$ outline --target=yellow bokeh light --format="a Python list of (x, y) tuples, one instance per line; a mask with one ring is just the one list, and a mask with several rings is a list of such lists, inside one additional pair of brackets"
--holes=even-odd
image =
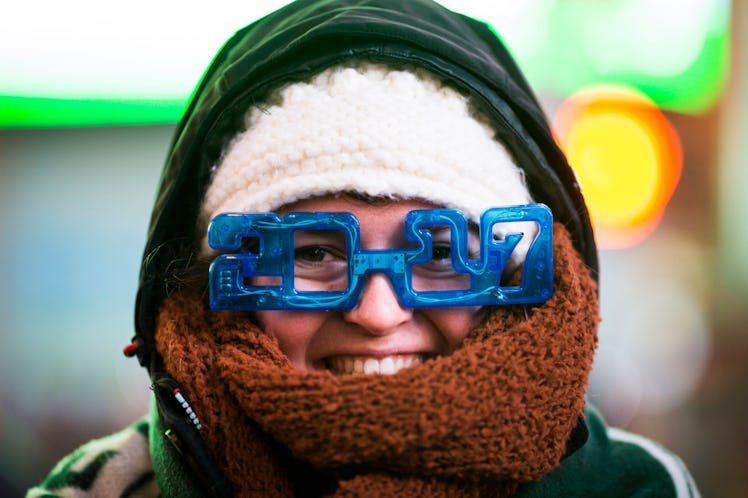
[[(586, 199), (589, 205), (595, 208), (596, 221), (612, 227), (619, 226), (624, 227), (645, 214), (657, 184), (658, 168), (655, 147), (650, 138), (637, 122), (624, 115), (613, 113), (607, 113), (588, 117), (574, 123), (569, 133), (570, 155), (580, 177), (585, 179), (584, 184), (594, 184), (598, 189), (585, 189)], [(640, 196), (631, 196), (630, 192), (642, 192)], [(598, 167), (605, 163), (605, 168)]]
[(595, 228), (600, 248), (615, 248), (633, 245), (648, 235), (656, 226), (677, 183), (681, 167), (680, 141), (665, 117), (653, 103), (637, 92), (626, 88), (605, 86), (584, 90), (566, 100), (560, 107), (554, 120), (554, 131), (579, 179)]

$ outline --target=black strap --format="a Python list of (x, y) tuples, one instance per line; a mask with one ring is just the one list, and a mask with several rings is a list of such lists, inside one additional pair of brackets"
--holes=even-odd
[(176, 449), (189, 468), (193, 470), (203, 488), (205, 496), (220, 497), (231, 497), (230, 486), (208, 454), (198, 428), (194, 420), (176, 398), (174, 391), (178, 390), (185, 400), (191, 406), (188, 398), (181, 386), (173, 379), (163, 374), (154, 376), (153, 389), (161, 422), (166, 430), (166, 436)]

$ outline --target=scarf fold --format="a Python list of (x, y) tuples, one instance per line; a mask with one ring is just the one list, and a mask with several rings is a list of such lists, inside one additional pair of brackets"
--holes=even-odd
[(162, 307), (157, 324), (156, 344), (168, 372), (187, 390), (204, 427), (202, 433), (208, 448), (238, 496), (316, 496), (511, 496), (519, 483), (538, 479), (558, 465), (584, 403), (584, 398), (595, 349), (598, 314), (596, 285), (574, 248), (563, 225), (554, 225), (555, 296), (541, 307), (511, 306), (490, 308), (483, 323), (470, 332), (462, 347), (450, 356), (431, 359), (392, 375), (334, 375), (329, 372), (304, 372), (293, 368), (278, 347), (278, 342), (240, 312), (210, 312), (203, 296), (186, 290), (171, 295)]

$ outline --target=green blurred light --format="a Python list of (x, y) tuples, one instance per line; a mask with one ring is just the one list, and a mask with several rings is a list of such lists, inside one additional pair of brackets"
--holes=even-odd
[[(138, 9), (127, 9), (113, 17), (90, 0), (71, 0), (72, 4), (49, 4), (57, 10), (41, 19), (30, 3), (13, 3), (14, 15), (0, 16), (0, 127), (90, 126), (176, 122), (194, 84), (215, 51), (233, 30), (287, 2), (282, 0), (242, 4), (231, 17), (219, 14), (227, 0), (216, 0), (215, 8), (207, 12), (179, 8), (180, 18), (175, 20), (171, 3), (139, 2), (146, 6), (159, 5), (149, 16), (140, 16)], [(629, 0), (531, 0), (497, 3), (485, 0), (439, 0), (446, 6), (483, 20), (500, 32), (537, 92), (560, 100), (591, 84), (626, 84), (644, 93), (664, 110), (689, 114), (704, 113), (717, 102), (725, 86), (729, 69), (731, 0)]]
[(178, 121), (185, 106), (185, 99), (169, 100), (116, 100), (94, 99), (64, 99), (0, 96), (0, 128), (34, 128), (92, 126), (166, 124)]
[[(511, 45), (530, 81), (539, 92), (557, 96), (562, 99), (585, 87), (595, 84), (624, 84), (640, 90), (664, 110), (688, 114), (699, 114), (708, 110), (717, 102), (725, 87), (729, 71), (730, 41), (729, 25), (731, 8), (731, 0), (684, 0), (675, 7), (671, 0), (622, 0), (601, 2), (591, 1), (550, 2), (545, 23), (540, 27), (546, 29), (543, 49), (525, 53), (522, 46)], [(494, 23), (498, 32), (504, 32), (501, 19)]]

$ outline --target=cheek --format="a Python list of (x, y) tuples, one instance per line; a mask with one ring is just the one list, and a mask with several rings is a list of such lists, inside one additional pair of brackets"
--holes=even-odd
[(424, 309), (424, 313), (440, 332), (448, 345), (453, 350), (459, 347), (472, 329), (476, 327), (481, 321), (483, 314), (480, 307), (458, 307), (454, 308), (446, 308)]
[(256, 316), (261, 326), (269, 333), (276, 337), (281, 350), (296, 368), (306, 369), (306, 362), (308, 346), (326, 318), (324, 313), (307, 312), (271, 311), (256, 311)]

